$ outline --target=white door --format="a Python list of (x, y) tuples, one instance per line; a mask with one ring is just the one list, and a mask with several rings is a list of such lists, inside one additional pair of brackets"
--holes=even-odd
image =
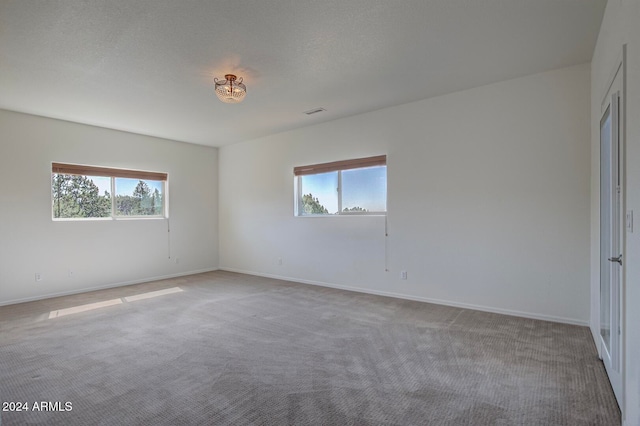
[(622, 67), (619, 67), (608, 92), (602, 104), (602, 117), (600, 123), (600, 269), (600, 353), (616, 397), (620, 406), (622, 401), (622, 325), (621, 316), (622, 304), (623, 264), (625, 260), (623, 256), (624, 229), (622, 194), (623, 194), (621, 134), (622, 80)]

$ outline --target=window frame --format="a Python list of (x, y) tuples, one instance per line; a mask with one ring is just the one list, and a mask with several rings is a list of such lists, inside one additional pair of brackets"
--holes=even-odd
[[(146, 220), (169, 219), (168, 191), (169, 190), (168, 179), (168, 173), (138, 170), (132, 169), (125, 169), (67, 163), (52, 162), (50, 178), (51, 210), (51, 216), (53, 221), (99, 221), (122, 220)], [(53, 207), (55, 202), (52, 180), (55, 174), (87, 176), (90, 177), (105, 177), (110, 179), (111, 212), (109, 217), (71, 217), (55, 218)], [(118, 215), (116, 212), (117, 205), (116, 198), (116, 178), (121, 178), (160, 181), (162, 184), (162, 213), (154, 215)]]
[[(385, 191), (385, 211), (368, 211), (364, 212), (358, 211), (343, 212), (343, 199), (342, 171), (361, 169), (380, 166), (384, 166), (386, 176), (386, 155), (379, 155), (377, 156), (346, 160), (302, 166), (294, 167), (294, 217), (328, 217), (351, 216), (387, 216), (387, 191)], [(303, 190), (301, 182), (301, 177), (307, 175), (315, 175), (337, 171), (337, 186), (336, 190), (337, 194), (338, 212), (334, 214), (303, 214), (302, 211)]]

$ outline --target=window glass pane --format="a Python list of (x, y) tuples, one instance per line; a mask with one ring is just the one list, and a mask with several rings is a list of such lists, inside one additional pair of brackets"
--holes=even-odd
[(133, 179), (125, 178), (115, 178), (116, 210), (116, 215), (123, 216), (161, 216), (164, 212), (164, 188), (163, 181)]
[(300, 215), (320, 214), (334, 214), (338, 213), (338, 195), (337, 191), (338, 183), (338, 172), (330, 172), (311, 175), (304, 175), (299, 177), (300, 191), (302, 198), (300, 201), (299, 212)]
[(386, 166), (375, 166), (377, 167), (362, 168), (342, 171), (342, 204), (343, 212), (386, 212), (386, 193), (387, 187), (386, 170)]
[(93, 218), (110, 217), (111, 211), (110, 178), (106, 177), (62, 174), (52, 174), (53, 210), (53, 218)]
[(600, 163), (600, 255), (600, 333), (607, 350), (611, 353), (611, 273), (612, 273), (611, 262), (607, 259), (614, 255), (612, 249), (611, 229), (613, 221), (611, 213), (611, 206), (613, 202), (612, 196), (611, 145), (611, 111), (607, 107), (604, 120), (601, 124), (600, 146), (601, 144)]

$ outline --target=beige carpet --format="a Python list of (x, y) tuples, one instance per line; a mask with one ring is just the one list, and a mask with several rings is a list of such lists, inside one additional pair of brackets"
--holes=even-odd
[(54, 410), (70, 402), (72, 410), (1, 412), (2, 426), (23, 424), (88, 425), (540, 425), (620, 425), (620, 414), (587, 328), (394, 299), (223, 272), (214, 272), (188, 277), (0, 308), (0, 400), (4, 402), (52, 402), (46, 406)]

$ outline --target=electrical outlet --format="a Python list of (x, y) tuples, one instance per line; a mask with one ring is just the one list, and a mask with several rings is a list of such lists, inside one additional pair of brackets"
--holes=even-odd
[(407, 280), (407, 271), (401, 271), (400, 274), (400, 278), (403, 280)]
[(74, 270), (70, 269), (68, 271), (68, 276), (71, 278), (73, 278), (75, 274)]
[(42, 277), (41, 273), (37, 272), (36, 274), (35, 272), (35, 281), (37, 282), (42, 281)]
[(175, 260), (175, 264), (180, 264), (180, 258), (177, 258), (176, 256)]

